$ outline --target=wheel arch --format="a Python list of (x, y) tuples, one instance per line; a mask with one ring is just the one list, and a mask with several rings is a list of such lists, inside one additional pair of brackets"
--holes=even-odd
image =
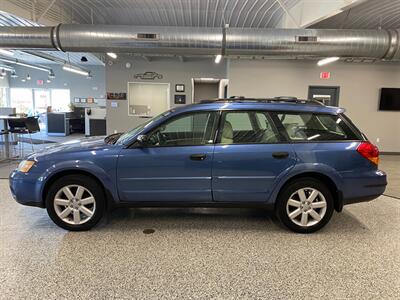
[(44, 208), (45, 206), (46, 200), (46, 196), (51, 185), (57, 180), (65, 176), (70, 175), (83, 175), (91, 178), (97, 182), (103, 191), (105, 197), (106, 203), (106, 208), (112, 206), (114, 198), (113, 198), (112, 194), (106, 187), (102, 181), (94, 174), (86, 170), (78, 169), (68, 169), (64, 170), (61, 170), (52, 174), (52, 175), (48, 177), (43, 187), (41, 194), (42, 202)]
[[(334, 201), (334, 208), (337, 212), (341, 212), (343, 207), (343, 196), (337, 185), (333, 179), (329, 176), (325, 174), (319, 172), (313, 171), (308, 171), (310, 172), (305, 172), (297, 174), (291, 177), (287, 180), (284, 183), (280, 188), (276, 198), (278, 198), (281, 193), (285, 188), (287, 185), (299, 179), (306, 178), (312, 178), (320, 181), (326, 185), (332, 194)], [(277, 202), (276, 200), (275, 205)]]

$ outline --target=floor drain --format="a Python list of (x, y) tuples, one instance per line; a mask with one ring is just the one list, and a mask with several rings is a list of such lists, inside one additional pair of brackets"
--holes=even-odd
[(155, 230), (153, 229), (147, 229), (143, 230), (143, 233), (146, 234), (151, 234), (155, 232)]

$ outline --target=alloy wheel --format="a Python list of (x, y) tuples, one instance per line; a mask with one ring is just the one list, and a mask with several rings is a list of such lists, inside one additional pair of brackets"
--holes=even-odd
[(325, 215), (327, 208), (327, 202), (324, 196), (321, 192), (314, 188), (308, 187), (299, 189), (291, 195), (287, 202), (286, 207), (286, 211), (289, 218), (292, 222), (299, 226), (304, 227), (309, 227), (315, 225), (321, 221)]
[(69, 224), (76, 225), (80, 225), (85, 223), (89, 221), (93, 216), (95, 212), (96, 208), (96, 202), (95, 198), (91, 192), (86, 188), (80, 185), (68, 185), (61, 188), (56, 194), (54, 198), (54, 208), (57, 215), (61, 220)]

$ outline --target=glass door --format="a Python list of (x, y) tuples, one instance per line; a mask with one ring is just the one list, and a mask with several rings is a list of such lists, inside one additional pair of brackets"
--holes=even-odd
[(34, 106), (33, 99), (32, 89), (24, 88), (11, 88), (10, 91), (10, 103), (11, 107), (15, 107), (17, 113), (31, 114), (32, 115), (34, 110)]
[(41, 89), (34, 89), (34, 109), (35, 107), (34, 115), (39, 115), (47, 112), (47, 107), (52, 105), (51, 104), (50, 98), (50, 94), (49, 90)]

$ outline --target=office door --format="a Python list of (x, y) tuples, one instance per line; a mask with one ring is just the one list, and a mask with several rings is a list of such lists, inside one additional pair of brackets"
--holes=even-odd
[(308, 98), (316, 100), (321, 102), (326, 105), (333, 106), (338, 106), (339, 104), (339, 97), (340, 87), (334, 86), (309, 86)]

